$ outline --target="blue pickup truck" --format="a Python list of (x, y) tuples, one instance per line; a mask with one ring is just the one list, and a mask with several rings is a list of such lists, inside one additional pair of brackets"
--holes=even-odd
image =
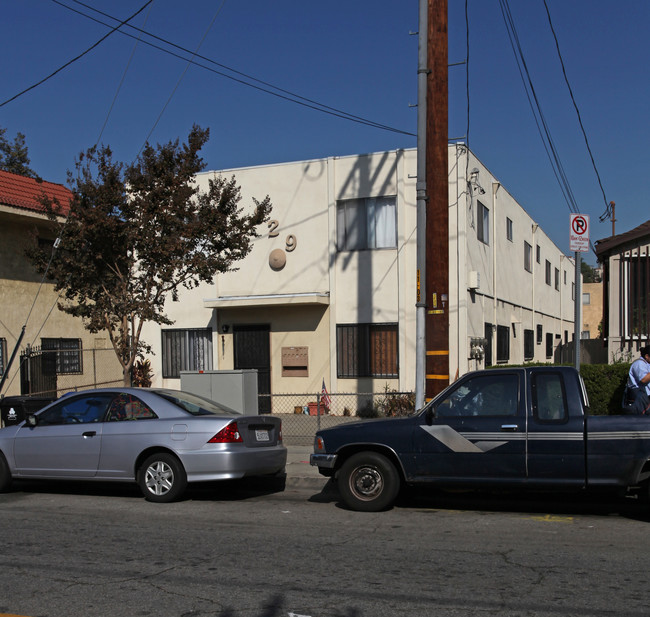
[(392, 505), (403, 485), (467, 488), (593, 489), (602, 488), (648, 492), (650, 483), (650, 417), (626, 415), (614, 416), (591, 416), (584, 383), (578, 372), (571, 367), (530, 367), (495, 369), (468, 373), (450, 386), (419, 411), (407, 417), (362, 421), (318, 431), (310, 461), (324, 476), (335, 477), (342, 500), (351, 509), (362, 511), (380, 511)]

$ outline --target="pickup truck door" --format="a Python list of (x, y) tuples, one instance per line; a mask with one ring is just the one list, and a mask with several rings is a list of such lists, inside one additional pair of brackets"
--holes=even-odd
[(415, 429), (412, 473), (413, 480), (456, 483), (463, 482), (471, 483), (476, 480), (500, 484), (524, 482), (525, 476), (525, 460), (526, 430), (524, 370), (515, 370), (490, 373), (474, 373), (464, 377), (420, 415), (420, 423)]
[(565, 374), (559, 371), (537, 369), (529, 373), (529, 382), (531, 406), (528, 426), (527, 459), (527, 474), (529, 483), (537, 485), (548, 484), (559, 488), (581, 486), (585, 483), (586, 474), (585, 465), (585, 424), (580, 383), (565, 378)]

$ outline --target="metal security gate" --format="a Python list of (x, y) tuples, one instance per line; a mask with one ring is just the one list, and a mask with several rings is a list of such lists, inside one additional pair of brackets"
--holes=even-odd
[(257, 369), (258, 379), (258, 397), (259, 413), (271, 413), (270, 345), (270, 325), (253, 325), (249, 326), (233, 326), (234, 346), (234, 370), (247, 369)]
[(56, 351), (44, 351), (36, 347), (28, 347), (20, 356), (20, 374), (21, 394), (26, 395), (37, 393), (52, 393), (56, 396), (57, 390)]

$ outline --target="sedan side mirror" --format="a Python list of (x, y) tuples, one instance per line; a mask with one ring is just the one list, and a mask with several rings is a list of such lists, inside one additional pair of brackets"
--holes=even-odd
[(430, 425), (432, 424), (434, 419), (436, 416), (435, 408), (433, 406), (429, 406), (426, 411), (425, 414), (425, 419), (427, 424)]
[(36, 426), (38, 422), (37, 417), (33, 414), (28, 414), (26, 418), (26, 425), (32, 428)]

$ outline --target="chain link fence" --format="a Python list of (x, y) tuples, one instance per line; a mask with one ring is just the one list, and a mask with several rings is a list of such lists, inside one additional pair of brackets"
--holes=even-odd
[[(271, 409), (271, 414), (282, 418), (285, 443), (292, 445), (311, 445), (317, 430), (330, 427), (345, 422), (374, 418), (401, 416), (413, 412), (415, 405), (415, 395), (410, 392), (387, 391), (379, 393), (307, 393), (259, 395), (259, 409)], [(21, 395), (57, 397), (68, 392), (97, 387), (118, 387), (123, 384), (122, 369), (112, 348), (83, 350), (76, 349), (52, 350), (30, 348), (21, 354), (20, 363)]]
[(412, 413), (415, 408), (415, 393), (386, 391), (382, 393), (330, 393), (325, 397), (320, 394), (281, 394), (267, 395), (271, 400), (272, 415), (281, 417), (282, 421), (284, 441), (288, 445), (312, 445), (316, 431), (343, 423), (374, 418), (402, 416)]

